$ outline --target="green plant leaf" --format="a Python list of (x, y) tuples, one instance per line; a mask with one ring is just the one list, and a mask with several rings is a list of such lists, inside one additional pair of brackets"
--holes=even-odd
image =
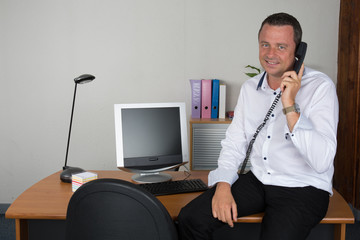
[(245, 68), (250, 68), (256, 71), (256, 73), (244, 73), (248, 76), (251, 77), (253, 77), (259, 74), (261, 71), (260, 69), (256, 67), (251, 65), (247, 65)]
[(244, 68), (250, 68), (257, 71), (258, 75), (261, 71), (260, 69), (256, 67), (251, 65), (248, 65)]
[(245, 73), (246, 75), (252, 78), (253, 77), (259, 74), (257, 73)]

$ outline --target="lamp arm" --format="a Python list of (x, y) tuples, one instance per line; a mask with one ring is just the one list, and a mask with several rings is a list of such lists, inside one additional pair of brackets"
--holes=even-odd
[(67, 146), (65, 160), (65, 164), (63, 168), (64, 171), (67, 167), (68, 152), (69, 150), (70, 141), (72, 126), (73, 117), (75, 102), (77, 87), (77, 83), (75, 83), (74, 93), (73, 98), (72, 108), (70, 122), (69, 131), (68, 135)]

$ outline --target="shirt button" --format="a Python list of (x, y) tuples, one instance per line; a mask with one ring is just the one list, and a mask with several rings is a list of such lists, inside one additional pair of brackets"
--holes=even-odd
[(276, 114), (271, 114), (272, 117), (276, 116), (274, 115)]
[(267, 174), (270, 175), (272, 173), (268, 172)]
[(267, 160), (267, 158), (265, 157), (262, 159)]
[(267, 136), (268, 139), (272, 138), (270, 137), (272, 136)]
[(278, 93), (274, 92), (273, 94), (276, 95)]

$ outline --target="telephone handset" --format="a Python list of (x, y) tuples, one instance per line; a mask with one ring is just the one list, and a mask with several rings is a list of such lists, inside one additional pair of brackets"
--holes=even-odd
[[(258, 134), (265, 125), (271, 114), (275, 108), (281, 97), (281, 91), (275, 98), (263, 121), (258, 127), (253, 137), (249, 143), (246, 153), (246, 156), (242, 164), (242, 165), (241, 169), (239, 173), (242, 174), (244, 173), (246, 166), (250, 156), (251, 150), (252, 152), (252, 147)], [(301, 42), (297, 48), (295, 54), (295, 61), (293, 70), (298, 74), (302, 65), (303, 61), (304, 61), (307, 49), (307, 43), (303, 42)], [(265, 74), (265, 72), (263, 76), (264, 78)]]
[(306, 53), (307, 49), (307, 43), (303, 42), (301, 42), (297, 48), (296, 51), (295, 56), (296, 60), (295, 58), (294, 68), (293, 68), (296, 73), (298, 74), (302, 64), (305, 58)]

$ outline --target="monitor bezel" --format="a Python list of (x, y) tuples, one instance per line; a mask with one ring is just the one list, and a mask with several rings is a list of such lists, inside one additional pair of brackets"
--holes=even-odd
[[(141, 173), (143, 174), (152, 173), (156, 173), (176, 168), (189, 162), (189, 152), (187, 132), (187, 122), (185, 106), (185, 102), (167, 102), (165, 103), (134, 103), (114, 104), (115, 126), (116, 150), (117, 167), (122, 170), (129, 172)], [(153, 108), (171, 108), (173, 107), (179, 108), (180, 124), (181, 143), (182, 153), (182, 162), (177, 164), (166, 166), (166, 167), (143, 170), (138, 169), (134, 168), (129, 168), (125, 167), (123, 148), (123, 141), (122, 120), (122, 109), (130, 109)]]

